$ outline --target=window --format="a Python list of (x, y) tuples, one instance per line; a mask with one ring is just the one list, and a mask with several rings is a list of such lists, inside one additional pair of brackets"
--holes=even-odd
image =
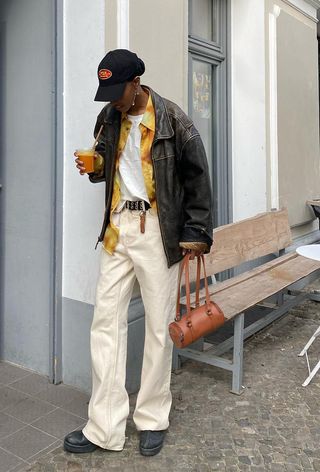
[(226, 63), (227, 29), (227, 9), (226, 0), (189, 0), (189, 113), (201, 135), (207, 154), (213, 191), (214, 219), (214, 226), (229, 223), (229, 173), (227, 155), (227, 70)]
[(190, 0), (190, 8), (189, 12), (191, 21), (190, 22), (190, 36), (201, 39), (207, 41), (213, 42), (217, 42), (218, 38), (218, 31), (217, 16), (218, 2), (210, 0)]

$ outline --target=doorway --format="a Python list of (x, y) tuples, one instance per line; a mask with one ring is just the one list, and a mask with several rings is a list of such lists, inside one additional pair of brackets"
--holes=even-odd
[(0, 101), (2, 110), (0, 123), (1, 149), (1, 166), (0, 175), (2, 187), (0, 191), (1, 264), (0, 309), (0, 358), (49, 376), (52, 381), (52, 320), (54, 312), (54, 258), (55, 236), (54, 228), (55, 214), (55, 28), (55, 9), (52, 0), (2, 0), (0, 9), (1, 77)]

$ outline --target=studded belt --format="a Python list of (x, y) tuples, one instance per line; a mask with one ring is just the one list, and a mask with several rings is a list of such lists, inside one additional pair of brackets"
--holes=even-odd
[(145, 211), (149, 209), (150, 207), (149, 203), (148, 203), (143, 200), (139, 200), (141, 201), (126, 201), (125, 203), (125, 207), (130, 210), (143, 211)]

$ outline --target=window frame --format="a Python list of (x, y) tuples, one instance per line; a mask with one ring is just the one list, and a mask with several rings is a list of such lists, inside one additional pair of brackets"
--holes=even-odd
[[(217, 69), (212, 73), (212, 155), (207, 157), (211, 160), (212, 173), (211, 177), (213, 190), (214, 228), (231, 222), (232, 204), (232, 181), (230, 160), (229, 155), (230, 151), (228, 143), (230, 135), (230, 129), (228, 124), (229, 106), (228, 93), (229, 95), (228, 76), (228, 45), (227, 41), (228, 37), (229, 3), (225, 0), (214, 0), (218, 3), (217, 26), (219, 44), (188, 34), (188, 103), (190, 116), (192, 116), (192, 99), (193, 95), (192, 66), (192, 60), (199, 60), (210, 64)], [(189, 31), (191, 31), (192, 18), (189, 13)], [(192, 1), (189, 0), (189, 12), (191, 12), (190, 6)], [(216, 97), (216, 103), (213, 102)]]

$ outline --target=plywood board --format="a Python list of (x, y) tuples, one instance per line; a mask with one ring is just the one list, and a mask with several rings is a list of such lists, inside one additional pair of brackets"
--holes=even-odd
[[(253, 260), (279, 251), (279, 250), (287, 247), (292, 243), (287, 211), (285, 209), (264, 213), (241, 221), (216, 228), (213, 234), (214, 242), (210, 254), (205, 256), (207, 275), (212, 275), (237, 266), (244, 262)], [(191, 281), (194, 281), (196, 276), (196, 263), (192, 263), (190, 270)]]
[[(254, 268), (250, 270), (222, 282), (210, 286), (210, 293), (215, 293), (218, 291), (226, 290), (233, 286), (239, 285), (243, 282), (260, 274), (270, 269), (286, 262), (297, 256), (295, 252), (277, 258), (269, 262)], [(205, 290), (203, 287), (200, 291), (200, 298), (204, 300), (205, 294)], [(180, 302), (183, 306), (186, 301), (186, 296), (180, 298)]]
[[(239, 276), (222, 283), (210, 287), (211, 298), (221, 307), (227, 319), (231, 319), (236, 315), (254, 306), (259, 302), (273, 295), (297, 281), (320, 269), (320, 262), (305, 258), (295, 253), (292, 253)], [(202, 298), (203, 303), (205, 298)]]

